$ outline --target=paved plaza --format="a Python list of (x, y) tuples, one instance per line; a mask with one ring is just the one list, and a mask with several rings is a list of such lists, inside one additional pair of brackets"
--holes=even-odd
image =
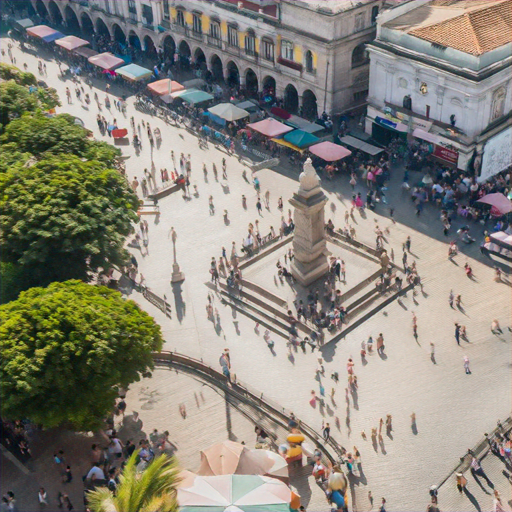
[[(136, 111), (130, 96), (126, 118), (116, 109), (101, 111), (108, 121), (117, 118), (119, 127), (130, 128), (130, 116), (160, 128), (163, 138), (162, 148), (151, 151), (147, 136), (142, 135), (143, 149), (138, 157), (131, 145), (122, 147), (129, 180), (142, 178), (144, 169), (154, 166), (160, 187), (160, 168), (173, 169), (169, 151), (173, 150), (178, 164), (180, 152), (192, 155), (191, 198), (184, 199), (180, 191), (159, 200), (160, 217), (146, 216), (149, 226), (148, 254), (132, 249), (146, 284), (154, 293), (167, 298), (174, 308), (170, 319), (134, 290), (129, 296), (160, 323), (165, 341), (164, 349), (195, 357), (219, 370), (218, 358), (224, 348), (230, 348), (232, 371), (238, 378), (297, 415), (319, 431), (323, 420), (332, 423), (331, 435), (350, 451), (354, 445), (360, 450), (368, 485), (356, 489), (355, 511), (369, 511), (368, 490), (375, 496), (374, 511), (384, 495), (390, 511), (418, 511), (427, 509), (429, 487), (442, 481), (455, 467), (461, 455), (510, 413), (511, 394), (510, 375), (512, 362), (511, 335), (510, 282), (495, 283), (493, 267), (477, 259), (460, 253), (451, 263), (447, 258), (447, 242), (440, 238), (439, 210), (428, 204), (420, 218), (414, 218), (414, 204), (400, 191), (401, 170), (393, 169), (387, 200), (395, 207), (396, 224), (389, 217), (389, 209), (380, 204), (375, 213), (368, 211), (364, 218), (357, 213), (353, 222), (358, 240), (374, 248), (376, 225), (389, 230), (384, 247), (395, 255), (395, 264), (401, 265), (402, 245), (410, 235), (412, 244), (408, 262), (415, 261), (425, 289), (388, 305), (337, 343), (325, 346), (321, 353), (288, 352), (285, 339), (275, 336), (275, 355), (270, 352), (254, 322), (234, 309), (222, 305), (219, 294), (214, 294), (215, 322), (208, 320), (206, 312), (211, 257), (220, 258), (222, 246), (230, 253), (233, 240), (239, 251), (249, 223), (258, 219), (262, 237), (273, 227), (278, 233), (282, 215), (288, 217), (288, 200), (298, 188), (299, 168), (263, 169), (257, 172), (263, 194), (270, 190), (270, 208), (258, 216), (256, 190), (241, 175), (245, 169), (250, 178), (250, 169), (242, 162), (210, 145), (202, 148), (193, 134)], [(216, 414), (196, 416), (193, 401), (186, 424), (177, 418), (178, 383), (172, 371), (158, 371), (155, 381), (147, 380), (131, 387), (127, 409), (143, 408), (148, 428), (168, 429), (172, 441), (180, 439), (178, 455), (189, 466), (200, 448), (232, 435), (252, 443), (249, 425), (233, 411), (233, 433), (227, 427), (223, 400), (208, 389), (208, 402)], [(58, 78), (58, 68), (48, 55), (45, 61), (48, 71), (47, 83), (57, 89), (64, 105), (57, 112), (68, 112), (80, 118), (99, 140), (114, 141), (100, 135), (96, 123), (97, 107), (93, 101), (88, 109), (74, 97), (71, 106), (65, 102), (65, 89), (74, 85)], [(346, 175), (324, 183), (327, 197), (326, 216), (337, 228), (342, 227), (352, 193)], [(288, 301), (290, 289), (276, 281), (277, 269), (274, 265), (253, 265), (254, 280)], [(384, 334), (386, 355), (369, 354), (366, 366), (359, 357), (361, 341)], [(346, 255), (347, 282), (357, 281), (374, 272), (376, 263), (359, 261), (351, 266), (351, 255)], [(177, 259), (187, 279), (179, 286), (171, 287), (172, 259), (171, 226), (177, 231)], [(388, 413), (393, 417), (393, 433), (374, 448), (369, 434)], [(347, 358), (353, 357), (358, 381), (358, 393), (345, 400)], [(449, 499), (440, 494), (440, 510), (466, 511), (479, 510), (469, 501)], [(321, 411), (309, 404), (312, 389), (319, 395), (321, 383), (328, 396), (334, 386), (335, 398), (326, 397), (327, 407)], [(16, 42), (13, 49), (19, 68), (26, 62), (30, 71), (37, 74), (37, 57), (20, 51)], [(454, 337), (454, 322), (465, 325), (468, 337), (458, 346)], [(228, 180), (214, 180), (212, 164), (221, 170), (223, 157), (227, 162)], [(452, 309), (447, 302), (450, 290), (462, 296), (462, 309)], [(485, 494), (477, 498), (482, 511), (491, 509), (492, 497)], [(507, 501), (512, 497), (504, 479), (495, 484)], [(325, 360), (325, 377), (315, 378), (319, 355)], [(505, 334), (496, 336), (490, 329), (492, 319), (498, 319)], [(157, 401), (145, 401), (143, 389), (158, 389)], [(105, 99), (105, 83), (93, 82), (101, 101)], [(476, 279), (467, 279), (463, 268), (467, 260), (473, 269)], [(418, 339), (413, 338), (412, 321), (413, 311), (418, 318)], [(464, 356), (469, 356), (472, 374), (466, 376), (463, 366)], [(213, 196), (215, 215), (209, 215), (208, 197)], [(114, 84), (109, 92), (120, 96), (124, 91)], [(280, 196), (286, 205), (282, 214), (276, 207)], [(337, 386), (330, 377), (335, 370), (341, 377)], [(435, 365), (431, 360), (430, 343), (435, 343)], [(325, 511), (312, 502), (308, 512)], [(284, 248), (271, 256), (275, 260), (284, 256)], [(207, 181), (202, 174), (203, 162), (209, 170)], [(411, 426), (411, 413), (416, 415), (416, 429)], [(361, 180), (355, 191), (366, 192)], [(247, 211), (242, 206), (242, 194), (247, 198)], [(185, 303), (177, 315), (176, 301)], [(337, 255), (343, 258), (343, 248), (337, 247)], [(197, 393), (194, 383), (187, 394)], [(222, 215), (225, 209), (228, 213), (227, 223)], [(476, 257), (478, 247), (469, 248)]]

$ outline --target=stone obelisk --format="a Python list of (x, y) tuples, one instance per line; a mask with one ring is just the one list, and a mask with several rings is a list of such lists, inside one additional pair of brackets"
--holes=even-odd
[(290, 203), (294, 208), (294, 222), (295, 226), (293, 240), (294, 257), (291, 266), (292, 274), (296, 280), (306, 287), (325, 274), (328, 270), (327, 250), (324, 223), (324, 207), (328, 200), (320, 186), (320, 180), (309, 157), (304, 164), (304, 169), (299, 178), (300, 185), (297, 193), (290, 199)]

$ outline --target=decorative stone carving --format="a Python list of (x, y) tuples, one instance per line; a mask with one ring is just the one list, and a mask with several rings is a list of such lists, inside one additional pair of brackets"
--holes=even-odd
[(325, 274), (328, 270), (328, 264), (325, 232), (324, 207), (328, 200), (320, 186), (320, 180), (309, 157), (304, 164), (304, 169), (299, 178), (300, 185), (297, 193), (290, 199), (290, 203), (294, 208), (294, 221), (295, 227), (293, 241), (294, 258), (291, 265), (292, 274), (296, 280), (306, 287)]

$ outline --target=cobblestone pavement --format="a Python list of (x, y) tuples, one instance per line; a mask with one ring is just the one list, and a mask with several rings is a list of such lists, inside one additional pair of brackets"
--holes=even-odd
[[(144, 151), (136, 158), (131, 146), (124, 147), (129, 178), (141, 177), (154, 160), (158, 180), (160, 167), (172, 168), (168, 152), (192, 154), (192, 185), (198, 185), (198, 196), (185, 201), (179, 192), (160, 200), (161, 217), (157, 222), (149, 218), (149, 253), (146, 257), (135, 251), (140, 271), (153, 291), (173, 302), (184, 300), (185, 310), (169, 319), (135, 292), (130, 295), (162, 325), (167, 351), (176, 349), (216, 367), (221, 350), (230, 347), (233, 369), (240, 379), (294, 412), (317, 429), (323, 420), (332, 422), (334, 437), (350, 450), (355, 444), (361, 453), (368, 485), (357, 486), (355, 509), (370, 510), (367, 494), (370, 489), (374, 497), (386, 496), (389, 510), (403, 511), (424, 510), (429, 486), (450, 472), (461, 454), (510, 411), (511, 396), (510, 379), (511, 360), (510, 317), (510, 285), (493, 281), (493, 268), (460, 254), (452, 264), (447, 259), (447, 243), (438, 236), (439, 211), (426, 207), (420, 219), (414, 218), (412, 204), (397, 190), (387, 192), (396, 205), (397, 224), (392, 223), (384, 206), (364, 218), (356, 217), (357, 238), (371, 245), (375, 243), (374, 225), (389, 229), (387, 249), (393, 248), (397, 264), (401, 261), (401, 247), (407, 236), (413, 237), (410, 259), (415, 259), (424, 285), (424, 292), (393, 303), (322, 353), (326, 363), (326, 377), (321, 380), (328, 394), (334, 382), (328, 378), (334, 370), (341, 374), (333, 402), (323, 410), (309, 406), (310, 391), (319, 392), (319, 383), (315, 378), (318, 354), (297, 353), (290, 357), (282, 339), (276, 345), (276, 356), (271, 354), (250, 320), (214, 301), (219, 314), (214, 326), (205, 313), (209, 262), (212, 256), (219, 257), (222, 245), (229, 251), (233, 240), (239, 248), (248, 224), (258, 218), (255, 189), (241, 177), (242, 166), (235, 157), (228, 156), (214, 148), (200, 149), (194, 136), (134, 111), (130, 98), (128, 114), (162, 129), (163, 147), (150, 155), (147, 137), (143, 136)], [(270, 189), (270, 211), (264, 210), (259, 224), (262, 235), (273, 225), (277, 232), (281, 214), (276, 207), (279, 196), (286, 201), (296, 189), (299, 170), (279, 169), (258, 171), (262, 192)], [(324, 184), (329, 200), (327, 217), (338, 227), (343, 224), (343, 216), (350, 203), (351, 192), (346, 176)], [(186, 278), (179, 291), (171, 288), (172, 257), (169, 236), (171, 225), (178, 231), (177, 257)], [(360, 341), (383, 332), (386, 348), (384, 357), (372, 354), (364, 366), (359, 359)], [(98, 138), (95, 104), (87, 112), (75, 98), (73, 106), (65, 104), (60, 110), (78, 115)], [(347, 416), (344, 392), (346, 379), (345, 362), (353, 355), (359, 386), (357, 395), (350, 396)], [(373, 448), (369, 433), (387, 413), (393, 416), (393, 430), (390, 437), (384, 435), (382, 444)], [(57, 66), (47, 60), (49, 76), (46, 80), (61, 93), (71, 84), (55, 78)], [(228, 182), (217, 182), (212, 175), (212, 161), (220, 171), (223, 156), (227, 159)], [(468, 340), (457, 345), (454, 338), (454, 322), (460, 322), (467, 327)], [(451, 288), (462, 297), (463, 310), (450, 309), (447, 298)], [(26, 61), (30, 70), (37, 70), (36, 58), (14, 51), (19, 67)], [(505, 332), (498, 337), (489, 332), (492, 318), (498, 318)], [(465, 277), (463, 266), (469, 260), (475, 274), (475, 281)], [(412, 311), (418, 316), (418, 341), (412, 337)], [(463, 357), (470, 357), (472, 374), (464, 374)], [(215, 215), (208, 214), (208, 196), (213, 195)], [(202, 162), (208, 163), (208, 183), (203, 179)], [(430, 342), (435, 343), (435, 365), (430, 360)], [(102, 109), (107, 119), (123, 117), (117, 110), (110, 115)], [(242, 209), (241, 194), (247, 196), (248, 210)], [(223, 209), (228, 209), (228, 223), (223, 222)], [(410, 416), (414, 411), (417, 421), (413, 429)], [(396, 173), (389, 188), (402, 177)], [(118, 125), (129, 127), (129, 118)]]

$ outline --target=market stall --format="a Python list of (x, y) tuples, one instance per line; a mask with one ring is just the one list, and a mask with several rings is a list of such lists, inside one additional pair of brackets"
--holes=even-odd
[(311, 153), (325, 161), (330, 162), (338, 161), (351, 155), (353, 153), (345, 147), (333, 143), (329, 141), (325, 141), (314, 145), (309, 148), (309, 150)]
[(179, 83), (168, 78), (150, 83), (147, 87), (152, 93), (161, 96), (172, 94), (179, 91), (184, 91), (185, 89), (183, 85)]
[(348, 135), (341, 138), (340, 141), (342, 144), (359, 150), (371, 156), (375, 156), (383, 152), (384, 149), (374, 146), (368, 143), (354, 137)]
[(127, 80), (135, 82), (147, 79), (151, 77), (152, 71), (136, 64), (128, 64), (128, 65), (121, 67), (116, 70), (116, 73), (120, 75)]
[(255, 123), (251, 123), (247, 125), (251, 129), (261, 134), (271, 138), (276, 138), (281, 136), (293, 130), (294, 129), (272, 118), (267, 118), (263, 120)]
[(208, 112), (226, 121), (230, 122), (239, 120), (244, 118), (249, 117), (249, 112), (230, 103), (222, 103), (208, 109)]
[(84, 46), (76, 49), (71, 52), (75, 55), (79, 56), (88, 60), (88, 59), (97, 55), (98, 55), (98, 52), (88, 47)]
[(60, 39), (56, 40), (56, 44), (61, 47), (69, 51), (72, 51), (90, 44), (89, 41), (70, 35), (72, 36), (67, 36)]
[(184, 101), (193, 106), (213, 100), (215, 98), (210, 94), (206, 92), (196, 89), (187, 89), (184, 93), (179, 95), (179, 99)]
[(47, 43), (50, 43), (66, 36), (60, 32), (45, 25), (38, 25), (38, 26), (27, 28), (27, 33), (31, 36), (41, 40)]
[(301, 130), (295, 130), (285, 134), (283, 138), (286, 141), (302, 149), (306, 148), (314, 144), (318, 143), (320, 139), (312, 134)]
[(112, 71), (124, 65), (125, 64), (124, 60), (117, 57), (109, 52), (103, 52), (105, 53), (98, 54), (88, 59), (89, 63), (102, 69), (108, 71)]

